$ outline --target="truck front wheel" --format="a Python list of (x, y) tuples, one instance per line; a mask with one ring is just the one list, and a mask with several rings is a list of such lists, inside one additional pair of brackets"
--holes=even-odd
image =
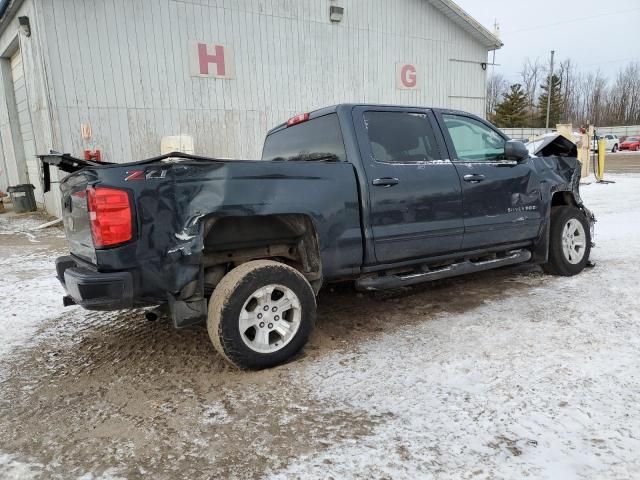
[(559, 206), (552, 209), (550, 223), (550, 237), (548, 262), (542, 266), (545, 272), (555, 275), (570, 276), (580, 273), (585, 267), (589, 259), (591, 245), (590, 226), (582, 211), (577, 208), (569, 206)]
[(229, 272), (216, 287), (209, 302), (207, 326), (210, 338), (217, 351), (226, 359), (241, 368), (258, 369), (272, 367), (284, 362), (301, 350), (306, 343), (314, 327), (316, 312), (315, 294), (308, 281), (295, 268), (274, 261), (260, 260), (245, 263)]

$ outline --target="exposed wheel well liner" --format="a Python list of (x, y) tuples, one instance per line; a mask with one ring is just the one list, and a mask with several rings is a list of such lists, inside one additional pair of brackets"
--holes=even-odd
[(553, 194), (551, 202), (551, 207), (562, 206), (571, 206), (578, 207), (578, 204), (572, 191), (558, 191)]
[[(289, 265), (301, 272), (317, 292), (322, 284), (322, 272), (318, 238), (313, 222), (306, 214), (279, 214), (270, 215), (213, 217), (205, 220), (203, 246), (204, 246), (203, 259), (205, 271), (223, 267), (227, 270), (249, 261), (261, 259), (273, 259)], [(211, 288), (216, 285), (206, 285)]]

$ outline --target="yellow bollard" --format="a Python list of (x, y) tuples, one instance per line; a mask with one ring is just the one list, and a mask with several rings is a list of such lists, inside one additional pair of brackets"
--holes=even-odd
[(598, 159), (597, 174), (596, 176), (598, 181), (603, 180), (604, 174), (605, 165), (606, 147), (606, 142), (603, 138), (598, 141)]

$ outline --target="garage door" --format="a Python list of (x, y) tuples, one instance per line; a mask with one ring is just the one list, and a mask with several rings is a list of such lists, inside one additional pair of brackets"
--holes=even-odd
[(26, 85), (21, 52), (19, 51), (11, 57), (11, 68), (16, 105), (22, 142), (29, 180), (36, 188), (35, 193), (37, 202), (43, 203), (44, 199), (42, 189), (40, 187), (38, 163), (36, 159), (36, 150), (27, 96)]

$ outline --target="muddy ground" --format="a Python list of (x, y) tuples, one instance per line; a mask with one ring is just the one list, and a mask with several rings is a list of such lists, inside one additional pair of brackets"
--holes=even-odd
[[(167, 319), (149, 323), (140, 311), (105, 313), (59, 307), (62, 291), (52, 278), (54, 258), (67, 252), (61, 230), (54, 228), (34, 233), (28, 229), (42, 219), (21, 216), (0, 222), (0, 270), (3, 280), (3, 328), (10, 333), (12, 324), (26, 332), (0, 354), (0, 478), (261, 478), (270, 476), (328, 478), (414, 478), (418, 476), (445, 478), (494, 478), (509, 461), (527, 461), (517, 470), (518, 476), (538, 472), (535, 457), (525, 456), (545, 440), (544, 433), (519, 440), (510, 429), (492, 431), (479, 447), (460, 436), (464, 448), (458, 452), (424, 439), (422, 435), (437, 435), (441, 418), (434, 418), (433, 431), (402, 413), (423, 403), (428, 417), (430, 398), (457, 412), (477, 411), (462, 418), (451, 410), (452, 422), (461, 422), (460, 431), (481, 425), (492, 403), (509, 405), (509, 414), (495, 413), (491, 425), (512, 421), (529, 408), (561, 411), (566, 397), (556, 398), (555, 388), (591, 388), (587, 380), (576, 387), (569, 379), (576, 378), (564, 349), (577, 334), (576, 321), (586, 313), (576, 307), (562, 315), (561, 288), (573, 293), (603, 279), (591, 270), (569, 283), (554, 283), (535, 266), (508, 268), (386, 293), (360, 295), (349, 285), (339, 285), (320, 293), (317, 330), (302, 354), (287, 365), (261, 372), (243, 372), (227, 365), (213, 349), (204, 326), (175, 331)], [(465, 359), (464, 376), (497, 352), (507, 353), (512, 343), (519, 357), (530, 355), (515, 380), (495, 364), (478, 375), (490, 374), (492, 380), (468, 379), (472, 393), (460, 394), (460, 385), (447, 385), (448, 377), (434, 379), (409, 377), (397, 387), (405, 370), (416, 376), (415, 367), (447, 369)], [(634, 318), (602, 318), (588, 335), (600, 335), (598, 324), (629, 330), (615, 332), (615, 341), (639, 335)], [(611, 454), (609, 440), (597, 437), (590, 445), (613, 458), (601, 465), (630, 465), (627, 453)], [(638, 392), (638, 380), (621, 374), (617, 397), (629, 399)], [(539, 393), (526, 386), (527, 378), (538, 375), (548, 364), (554, 373), (544, 374)], [(500, 401), (488, 397), (476, 385), (500, 384)], [(376, 396), (387, 387), (389, 399), (410, 404), (399, 411)], [(412, 347), (406, 351), (393, 345), (399, 337)], [(630, 296), (618, 292), (614, 303), (631, 302)], [(502, 301), (522, 298), (523, 310)], [(402, 436), (419, 424), (419, 437)], [(531, 327), (542, 337), (523, 339)], [(473, 347), (475, 336), (484, 342), (476, 354)], [(392, 459), (387, 467), (378, 464), (387, 453)], [(608, 261), (624, 265), (624, 253)], [(500, 338), (500, 346), (488, 345), (492, 338)], [(635, 370), (640, 363), (632, 360), (627, 367)], [(639, 353), (634, 339), (630, 356)], [(588, 474), (577, 468), (578, 477), (590, 478)], [(357, 452), (342, 456), (336, 450)], [(427, 451), (435, 461), (421, 457)], [(628, 278), (635, 270), (620, 273)], [(526, 305), (535, 296), (539, 303)]]

